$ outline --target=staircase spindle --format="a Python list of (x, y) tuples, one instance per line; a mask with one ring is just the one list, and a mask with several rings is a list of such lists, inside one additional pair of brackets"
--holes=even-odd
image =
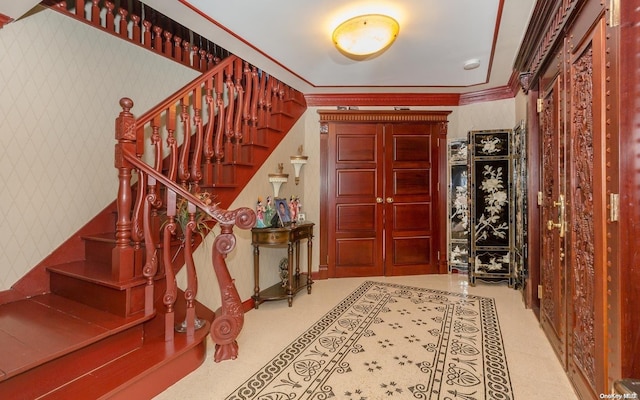
[(113, 13), (114, 7), (115, 9), (115, 4), (109, 1), (106, 1), (105, 4), (107, 10), (105, 18), (105, 25), (107, 30), (111, 32), (115, 32), (115, 26), (114, 22), (115, 18)]
[(168, 178), (172, 181), (176, 181), (178, 166), (178, 148), (177, 141), (175, 137), (176, 123), (176, 106), (172, 104), (169, 106), (167, 114), (167, 133), (168, 131), (167, 143), (169, 154), (169, 159)]
[(163, 303), (166, 309), (165, 320), (165, 341), (172, 341), (174, 338), (175, 316), (174, 307), (177, 295), (177, 286), (172, 254), (171, 253), (171, 244), (173, 237), (177, 232), (177, 224), (175, 220), (177, 203), (176, 198), (176, 192), (166, 187), (166, 205), (167, 221), (165, 224), (163, 232), (164, 236), (163, 241), (163, 257), (166, 286), (163, 298)]
[(244, 89), (242, 85), (243, 72), (242, 65), (242, 60), (236, 58), (235, 65), (235, 69), (234, 73), (235, 81), (236, 99), (235, 113), (233, 129), (233, 154), (232, 158), (234, 162), (240, 161), (240, 151), (242, 139), (242, 126), (244, 107)]
[(100, 17), (100, 8), (98, 4), (100, 0), (92, 0), (91, 13), (91, 19), (90, 21), (95, 25), (99, 25), (101, 24)]
[(190, 177), (189, 168), (189, 159), (191, 147), (191, 125), (189, 109), (190, 101), (189, 103), (190, 93), (187, 93), (181, 100), (181, 107), (182, 111), (180, 115), (182, 124), (183, 139), (178, 168), (178, 176), (183, 187), (187, 188)]
[(229, 65), (225, 72), (226, 78), (225, 84), (227, 89), (228, 101), (226, 109), (225, 130), (224, 157), (225, 162), (229, 162), (233, 161), (233, 146), (232, 141), (234, 134), (233, 128), (234, 118), (235, 101), (234, 101), (236, 92), (232, 77), (233, 70), (232, 65)]
[(206, 184), (210, 184), (213, 183), (213, 166), (212, 162), (214, 155), (213, 135), (215, 122), (215, 108), (213, 88), (213, 77), (205, 81), (206, 89), (205, 88), (206, 95), (205, 99), (207, 106), (207, 127), (204, 139), (203, 150), (204, 164), (205, 164), (204, 168), (206, 179)]
[(203, 148), (203, 143), (204, 139), (203, 136), (202, 109), (202, 86), (200, 85), (194, 88), (193, 97), (194, 95), (194, 121), (195, 127), (193, 151), (190, 168), (190, 181), (194, 192), (200, 192), (200, 185), (202, 178), (202, 165), (201, 167)]
[[(224, 82), (223, 73), (221, 70), (215, 77), (216, 99), (216, 108), (217, 116), (216, 133), (214, 143), (214, 149), (216, 161), (216, 165), (217, 173), (219, 174), (221, 167), (222, 159), (224, 156), (223, 148), (224, 132), (224, 126), (225, 128), (224, 119), (225, 115), (224, 110), (224, 96), (223, 92), (224, 88)], [(215, 177), (219, 179), (219, 176)]]
[(242, 121), (242, 136), (247, 140), (251, 141), (252, 139), (250, 135), (251, 106), (252, 88), (253, 80), (248, 62), (244, 62), (243, 67), (243, 77), (245, 84), (245, 96), (243, 108)]
[(195, 306), (194, 302), (197, 294), (197, 278), (193, 254), (193, 234), (197, 231), (196, 214), (196, 206), (188, 201), (188, 206), (189, 222), (187, 223), (184, 241), (185, 245), (184, 249), (185, 255), (185, 261), (187, 281), (187, 286), (184, 293), (186, 304), (186, 314), (185, 323), (187, 336), (192, 338), (195, 332), (196, 320)]
[(143, 268), (143, 275), (146, 279), (145, 294), (145, 315), (151, 315), (154, 311), (154, 279), (158, 269), (158, 263), (155, 231), (151, 223), (152, 219), (151, 216), (154, 205), (158, 202), (158, 198), (156, 190), (157, 183), (154, 177), (150, 176), (148, 180), (149, 188), (149, 192), (146, 197), (143, 222), (144, 226), (144, 234), (146, 246), (146, 261)]
[(128, 12), (127, 10), (123, 8), (119, 8), (118, 12), (120, 16), (119, 28), (119, 32), (120, 36), (128, 39), (128, 23), (127, 18)]

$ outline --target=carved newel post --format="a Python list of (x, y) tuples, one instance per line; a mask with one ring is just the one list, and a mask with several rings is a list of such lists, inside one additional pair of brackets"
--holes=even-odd
[(237, 225), (240, 229), (250, 229), (255, 225), (256, 215), (254, 211), (248, 208), (242, 208), (231, 211), (222, 210), (214, 207), (209, 212), (219, 221), (221, 232), (216, 238), (213, 245), (212, 254), (213, 265), (221, 293), (221, 309), (212, 322), (210, 332), (212, 339), (216, 344), (214, 359), (216, 362), (237, 358), (238, 352), (238, 345), (236, 340), (243, 326), (244, 314), (240, 297), (226, 265), (225, 258), (236, 246), (236, 238), (233, 232), (233, 226)]
[(134, 250), (130, 243), (132, 226), (131, 215), (132, 200), (131, 181), (133, 167), (124, 157), (125, 152), (135, 154), (136, 141), (135, 130), (135, 116), (130, 112), (134, 104), (130, 98), (122, 98), (119, 103), (123, 110), (115, 120), (115, 138), (117, 142), (115, 146), (115, 167), (118, 171), (119, 187), (117, 201), (116, 244), (112, 254), (112, 278), (117, 281), (123, 281), (134, 277)]

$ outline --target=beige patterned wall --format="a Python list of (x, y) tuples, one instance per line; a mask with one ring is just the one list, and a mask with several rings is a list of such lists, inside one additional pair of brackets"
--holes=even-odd
[(139, 115), (197, 76), (196, 72), (55, 12), (45, 10), (7, 25), (0, 32), (0, 182), (0, 204), (4, 205), (0, 217), (0, 290), (7, 289), (106, 206), (114, 200), (117, 192), (117, 175), (113, 165), (114, 151), (114, 120), (120, 110), (118, 102), (121, 97), (130, 97), (135, 101), (134, 114)]

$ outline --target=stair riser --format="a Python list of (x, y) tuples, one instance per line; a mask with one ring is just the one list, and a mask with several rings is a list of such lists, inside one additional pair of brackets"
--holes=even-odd
[(33, 399), (44, 395), (123, 355), (141, 347), (143, 342), (143, 325), (138, 325), (108, 338), (32, 369), (0, 383), (0, 398), (16, 400), (21, 399)]
[(100, 285), (55, 273), (51, 273), (50, 283), (51, 285), (51, 292), (78, 302), (121, 316), (127, 317), (144, 311), (144, 286), (136, 286), (123, 290), (118, 290)]
[(85, 240), (85, 259), (88, 261), (94, 261), (105, 265), (106, 270), (110, 270), (111, 266), (111, 260), (113, 248), (115, 247), (115, 243), (109, 243), (101, 241), (89, 240)]

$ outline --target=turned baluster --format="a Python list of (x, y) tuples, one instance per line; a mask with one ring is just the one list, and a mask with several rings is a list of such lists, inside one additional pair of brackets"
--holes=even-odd
[(163, 53), (166, 57), (171, 58), (173, 57), (173, 45), (171, 40), (173, 35), (172, 34), (172, 33), (168, 31), (164, 31), (162, 35), (164, 36), (165, 40), (163, 47)]
[(182, 53), (181, 44), (182, 40), (179, 36), (174, 36), (173, 38), (172, 53), (172, 58), (176, 61), (180, 63), (182, 63), (183, 62), (182, 57)]
[(181, 105), (182, 111), (180, 115), (183, 129), (183, 139), (178, 170), (178, 177), (182, 186), (187, 189), (190, 176), (189, 169), (189, 155), (191, 143), (191, 127), (189, 111), (189, 93), (181, 99)]
[(115, 32), (115, 30), (114, 19), (115, 19), (113, 11), (115, 8), (115, 4), (109, 1), (106, 1), (105, 4), (107, 10), (105, 18), (105, 27), (107, 31), (111, 32)]
[(193, 245), (192, 241), (193, 235), (197, 230), (196, 217), (196, 206), (189, 202), (188, 204), (189, 222), (187, 223), (184, 242), (185, 244), (184, 251), (186, 271), (187, 281), (187, 287), (184, 292), (184, 296), (186, 301), (186, 317), (183, 326), (186, 331), (188, 337), (192, 338), (196, 329), (202, 326), (205, 323), (197, 318), (195, 311), (195, 300), (197, 293), (198, 285), (195, 264), (193, 257)]
[(244, 61), (243, 74), (245, 85), (245, 96), (243, 108), (243, 115), (242, 132), (242, 136), (246, 138), (251, 142), (253, 142), (253, 138), (250, 136), (251, 104), (251, 99), (253, 92), (253, 81), (250, 68), (248, 63)]
[(153, 50), (159, 54), (163, 54), (162, 39), (162, 28), (158, 26), (154, 26), (153, 29), (154, 34), (153, 45)]
[(154, 278), (158, 269), (157, 246), (156, 246), (158, 234), (152, 223), (152, 210), (154, 210), (154, 204), (159, 201), (156, 189), (157, 184), (155, 178), (150, 176), (148, 180), (149, 184), (148, 188), (149, 192), (146, 198), (144, 209), (144, 217), (143, 219), (146, 255), (146, 260), (142, 271), (146, 280), (145, 293), (145, 315), (152, 315), (154, 311)]
[(101, 12), (99, 5), (100, 0), (92, 0), (91, 15), (91, 22), (95, 25), (101, 25), (100, 16), (100, 10)]
[(207, 57), (207, 53), (204, 49), (200, 49), (198, 53), (199, 57), (199, 61), (198, 68), (201, 72), (203, 72), (207, 70), (207, 63), (206, 61)]
[(166, 187), (166, 205), (167, 221), (164, 226), (163, 235), (163, 258), (165, 274), (166, 287), (163, 299), (163, 303), (166, 309), (165, 320), (165, 341), (172, 341), (174, 338), (174, 329), (175, 321), (174, 306), (177, 295), (177, 286), (172, 257), (171, 250), (171, 242), (173, 237), (176, 233), (177, 224), (175, 219), (176, 211), (176, 193), (170, 189)]
[(141, 18), (139, 16), (135, 15), (131, 15), (132, 25), (132, 40), (137, 44), (141, 44), (141, 33), (140, 22)]
[(195, 140), (191, 164), (190, 179), (194, 192), (198, 192), (202, 178), (201, 161), (202, 160), (203, 144), (204, 139), (203, 136), (202, 111), (202, 86), (198, 85), (194, 90), (194, 113), (195, 135)]
[(251, 72), (253, 84), (253, 92), (251, 100), (251, 121), (252, 139), (257, 142), (258, 114), (258, 106), (260, 94), (258, 70), (254, 65)]
[(265, 115), (265, 111), (267, 99), (266, 93), (267, 75), (264, 71), (260, 71), (260, 86), (259, 90), (258, 111), (258, 126), (262, 128), (266, 126)]
[(232, 74), (233, 72), (231, 64), (225, 69), (226, 77), (225, 84), (227, 88), (228, 98), (228, 103), (226, 109), (225, 129), (224, 160), (227, 162), (233, 162), (233, 145), (232, 140), (234, 136), (233, 124), (235, 97), (235, 86), (232, 79)]
[(223, 146), (224, 140), (224, 107), (223, 86), (224, 88), (223, 72), (221, 71), (215, 75), (216, 103), (217, 118), (216, 131), (214, 142), (214, 151), (216, 162), (216, 183), (219, 183), (221, 178), (222, 160), (224, 156)]
[(244, 89), (242, 85), (243, 72), (242, 65), (242, 60), (236, 58), (235, 63), (235, 82), (236, 96), (235, 119), (233, 129), (233, 161), (240, 161), (240, 156), (242, 137), (243, 139), (242, 125), (244, 109)]
[(213, 78), (209, 78), (205, 83), (206, 87), (206, 94), (205, 99), (207, 106), (207, 126), (204, 138), (203, 150), (204, 162), (204, 179), (206, 185), (211, 185), (213, 182), (213, 167), (212, 160), (214, 156), (213, 134), (214, 130), (215, 112), (215, 106), (213, 92)]
[[(183, 41), (182, 44), (182, 61), (184, 65), (188, 66), (192, 66), (191, 57), (191, 46), (189, 42), (187, 41)], [(197, 52), (197, 50), (194, 45), (194, 51)]]
[(128, 31), (127, 27), (128, 23), (126, 16), (128, 15), (128, 11), (127, 10), (123, 8), (119, 8), (118, 12), (120, 16), (119, 29), (119, 34), (122, 38), (128, 39)]
[[(161, 119), (161, 115), (156, 115), (151, 122), (152, 131), (151, 140), (151, 145), (154, 150), (154, 170), (160, 174), (162, 173), (163, 163), (164, 153), (163, 155), (162, 137), (160, 134)], [(154, 218), (157, 214), (157, 209), (162, 205), (162, 201), (159, 195), (156, 199), (156, 202), (152, 211)], [(159, 191), (159, 186), (157, 183), (154, 191)]]
[(176, 181), (178, 166), (178, 148), (177, 141), (175, 137), (176, 121), (176, 109), (174, 105), (171, 105), (168, 110), (167, 115), (167, 130), (168, 134), (167, 139), (167, 144), (169, 155), (169, 168), (167, 172), (167, 175), (170, 180), (174, 182)]
[(149, 21), (145, 20), (142, 22), (143, 28), (143, 46), (148, 49), (152, 51), (152, 33), (151, 28), (152, 30), (152, 23)]
[(85, 17), (85, 9), (84, 11), (85, 4), (84, 0), (76, 0), (75, 5), (75, 12), (77, 17), (81, 19), (84, 19)]

